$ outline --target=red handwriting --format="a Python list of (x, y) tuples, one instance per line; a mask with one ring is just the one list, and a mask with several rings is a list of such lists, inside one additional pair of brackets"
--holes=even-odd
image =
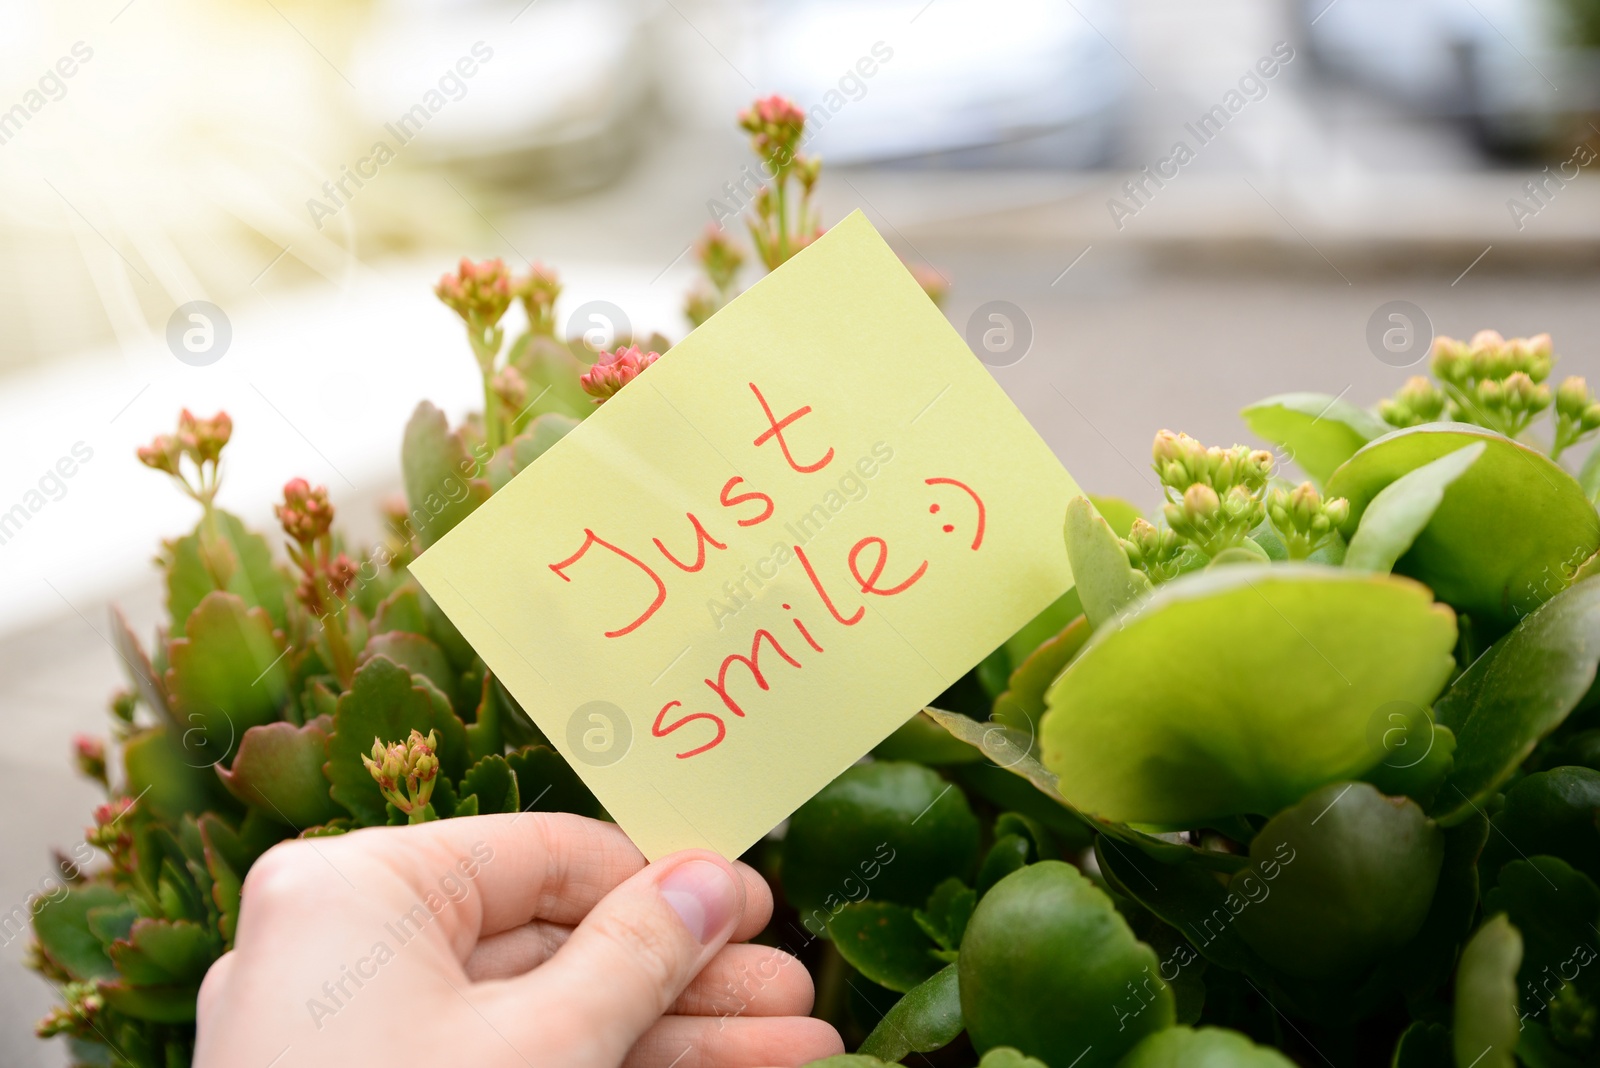
[(796, 472), (806, 474), (820, 470), (832, 460), (835, 451), (830, 446), (820, 460), (808, 465), (799, 464), (794, 458), (782, 431), (811, 411), (811, 405), (806, 405), (790, 413), (781, 420), (775, 418), (767, 401), (755, 384), (751, 381), (748, 386), (755, 394), (768, 421), (769, 428), (754, 439), (753, 443), (757, 448), (770, 439), (776, 438), (785, 459)]
[(736, 716), (743, 718), (745, 713), (738, 703), (728, 693), (728, 672), (733, 663), (742, 663), (749, 672), (760, 690), (767, 691), (770, 686), (760, 666), (759, 657), (761, 644), (764, 638), (781, 659), (798, 669), (802, 667), (801, 663), (788, 654), (769, 631), (758, 628), (752, 641), (750, 655), (731, 654), (722, 661), (715, 681), (708, 679), (703, 680), (708, 687), (719, 696), (726, 707)]
[(721, 742), (726, 735), (726, 728), (722, 719), (712, 713), (698, 712), (684, 716), (663, 727), (662, 721), (667, 712), (674, 707), (681, 706), (682, 702), (678, 700), (672, 700), (662, 707), (656, 717), (652, 727), (653, 736), (662, 738), (684, 726), (698, 720), (708, 720), (716, 725), (716, 736), (710, 741), (696, 748), (675, 754), (678, 759), (686, 759), (713, 748)]
[[(943, 484), (956, 486), (967, 493), (971, 497), (977, 508), (977, 517), (976, 530), (971, 549), (975, 551), (981, 546), (985, 530), (986, 510), (982, 500), (968, 485), (952, 478), (936, 477), (923, 480), (928, 486)], [(936, 504), (931, 507), (930, 511), (937, 513), (940, 507)], [(947, 524), (944, 529), (947, 533), (954, 528)]]
[[(883, 596), (893, 596), (907, 589), (922, 577), (929, 566), (926, 560), (904, 581), (887, 589), (880, 589), (875, 585), (886, 565), (888, 550), (887, 542), (882, 537), (870, 536), (861, 539), (850, 550), (848, 561), (849, 570), (863, 592)], [(869, 545), (877, 548), (877, 558), (868, 577), (862, 578), (858, 565), (858, 557)]]
[(592, 545), (598, 544), (640, 568), (653, 582), (657, 591), (655, 598), (646, 610), (630, 624), (618, 630), (604, 632), (606, 637), (620, 637), (638, 628), (654, 614), (665, 601), (667, 593), (665, 583), (649, 566), (635, 556), (597, 536), (592, 530), (585, 528), (585, 541), (576, 553), (562, 561), (548, 565), (562, 580), (571, 583), (571, 578), (562, 570), (580, 560)]
[(696, 560), (692, 566), (685, 564), (672, 555), (659, 538), (652, 538), (653, 543), (666, 559), (683, 571), (691, 573), (697, 572), (703, 568), (706, 560), (706, 545), (709, 544), (720, 550), (727, 550), (727, 544), (718, 541), (710, 535), (692, 512), (686, 514), (696, 535)]
[(765, 502), (765, 508), (759, 515), (735, 521), (742, 527), (756, 525), (770, 518), (775, 510), (775, 503), (771, 497), (763, 493), (753, 491), (730, 497), (728, 492), (745, 480), (739, 476), (734, 476), (723, 486), (720, 496), (720, 503), (726, 507), (732, 507), (750, 500), (761, 500)]
[[(830, 622), (849, 629), (866, 618), (867, 602), (841, 606), (825, 581), (816, 561), (801, 544), (788, 543), (817, 599), (809, 608), (783, 603), (795, 633), (784, 631), (787, 649), (767, 626), (754, 629), (748, 652), (725, 655), (714, 676), (700, 680), (722, 706), (718, 711), (687, 711), (683, 700), (673, 699), (661, 706), (651, 726), (652, 737), (664, 739), (697, 724), (706, 724), (671, 742), (676, 760), (689, 759), (719, 747), (728, 736), (728, 713), (737, 720), (759, 715), (760, 707), (749, 707), (756, 693), (770, 693), (775, 681), (770, 675), (776, 657), (798, 673), (826, 647), (802, 617), (822, 618), (821, 638)], [(910, 592), (935, 566), (927, 557), (912, 567), (901, 556), (890, 575), (890, 542), (884, 537), (870, 534), (855, 541), (841, 559), (828, 553), (827, 569), (831, 575), (845, 570), (854, 583), (855, 596), (890, 598)], [(566, 583), (574, 581), (568, 570), (580, 561), (597, 545), (644, 572), (655, 594), (645, 610), (625, 626), (603, 632), (606, 638), (621, 638), (639, 629), (667, 602), (668, 584), (645, 560), (584, 527), (582, 545), (568, 558), (547, 566)], [(755, 382), (750, 387), (768, 426), (751, 440), (756, 449), (774, 440), (790, 468), (801, 475), (817, 472), (831, 463), (835, 451), (830, 445), (814, 462), (802, 463), (795, 458), (789, 439), (797, 423), (814, 410), (805, 404), (778, 419)], [(692, 560), (688, 559), (681, 534), (671, 537), (682, 558), (660, 537), (649, 538), (655, 549), (678, 573), (705, 573), (711, 550), (728, 551), (730, 541), (717, 538), (693, 511), (684, 512), (694, 539)], [(950, 476), (924, 477), (923, 483), (936, 491), (928, 512), (940, 518), (940, 530), (953, 535), (961, 521), (942, 511), (965, 513), (961, 506), (938, 500), (941, 487), (955, 487), (968, 497), (976, 510), (970, 550), (981, 550), (987, 529), (987, 508), (981, 496), (968, 484)], [(778, 507), (773, 495), (746, 488), (744, 477), (735, 475), (722, 484), (717, 500), (724, 509), (741, 509), (728, 516), (740, 527), (754, 527), (775, 517)], [(734, 695), (734, 685), (742, 686), (743, 701)], [(808, 536), (787, 528), (798, 540)]]

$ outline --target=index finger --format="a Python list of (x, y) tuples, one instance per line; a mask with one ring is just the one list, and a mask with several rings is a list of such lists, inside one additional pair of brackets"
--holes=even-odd
[[(646, 866), (646, 859), (615, 824), (565, 813), (519, 813), (456, 818), (403, 827), (367, 829), (323, 842), (328, 846), (388, 845), (371, 855), (400, 877), (432, 911), (435, 902), (448, 902), (453, 919), (451, 940), (463, 954), (479, 939), (517, 928), (536, 920), (574, 927), (602, 897)], [(734, 865), (746, 882), (748, 912), (735, 937), (749, 938), (764, 926), (771, 911), (771, 893), (760, 876), (743, 864)], [(403, 836), (404, 841), (385, 842), (378, 836)]]

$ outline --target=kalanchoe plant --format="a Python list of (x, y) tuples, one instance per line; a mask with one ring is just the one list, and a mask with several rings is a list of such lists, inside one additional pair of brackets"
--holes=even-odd
[[(817, 1007), (855, 1050), (838, 1064), (926, 1063), (934, 1068), (1151, 1068), (1176, 1065), (1561, 1066), (1600, 1063), (1600, 512), (1600, 462), (1593, 449), (1576, 477), (1561, 461), (1600, 427), (1600, 410), (1581, 379), (1550, 385), (1551, 344), (1482, 333), (1466, 344), (1441, 339), (1432, 370), (1371, 410), (1312, 392), (1270, 397), (1244, 410), (1245, 424), (1275, 450), (1212, 446), (1163, 430), (1151, 449), (1162, 497), (1147, 517), (1130, 502), (1081, 496), (1066, 504), (1063, 535), (1077, 585), (745, 856), (777, 886), (779, 905), (762, 941), (795, 952), (816, 977)], [(287, 561), (214, 502), (227, 423), (191, 419), (140, 454), (202, 504), (196, 530), (165, 545), (168, 623), (148, 648), (115, 616), (112, 630), (132, 687), (112, 700), (112, 751), (80, 744), (74, 759), (108, 794), (85, 838), (101, 861), (69, 872), (69, 893), (36, 904), (34, 966), (62, 991), (40, 1033), (65, 1035), (82, 1063), (170, 1067), (188, 1062), (197, 984), (234, 936), (243, 873), (277, 840), (532, 806), (603, 815), (590, 795), (403, 567), (671, 347), (622, 337), (593, 369), (581, 343), (557, 339), (554, 276), (472, 265), (441, 293), (463, 319), (485, 388), (485, 411), (454, 427), (431, 404), (418, 407), (401, 444), (406, 497), (382, 546), (347, 544), (324, 492), (294, 480), (279, 507)], [(759, 258), (804, 244), (792, 202), (773, 191), (757, 210)], [(746, 121), (759, 152), (799, 147), (799, 111), (762, 102)], [(732, 990), (726, 1011), (738, 1014), (751, 991)]]

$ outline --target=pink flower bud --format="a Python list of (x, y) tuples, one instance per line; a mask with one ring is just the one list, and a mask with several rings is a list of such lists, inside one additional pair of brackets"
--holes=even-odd
[(580, 376), (580, 383), (585, 392), (594, 398), (597, 406), (614, 395), (656, 361), (661, 355), (653, 351), (644, 353), (635, 345), (609, 353), (603, 353), (589, 371)]
[(326, 534), (332, 525), (334, 510), (328, 500), (326, 487), (313, 488), (302, 478), (294, 478), (283, 486), (284, 504), (275, 506), (274, 511), (285, 533), (293, 540), (303, 545), (308, 545)]
[(490, 327), (497, 323), (509, 306), (513, 296), (511, 275), (500, 258), (475, 263), (463, 257), (456, 273), (443, 275), (434, 290), (438, 298), (470, 325)]

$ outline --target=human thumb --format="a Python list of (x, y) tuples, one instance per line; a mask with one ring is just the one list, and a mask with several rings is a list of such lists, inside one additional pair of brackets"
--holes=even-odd
[(746, 909), (744, 882), (728, 862), (713, 853), (698, 850), (675, 854), (648, 866), (599, 901), (550, 960), (526, 978), (543, 988), (539, 995), (567, 1008), (572, 1022), (586, 1031), (586, 1042), (600, 1041), (616, 1047), (599, 1055), (603, 1063), (618, 1063), (728, 940)]

